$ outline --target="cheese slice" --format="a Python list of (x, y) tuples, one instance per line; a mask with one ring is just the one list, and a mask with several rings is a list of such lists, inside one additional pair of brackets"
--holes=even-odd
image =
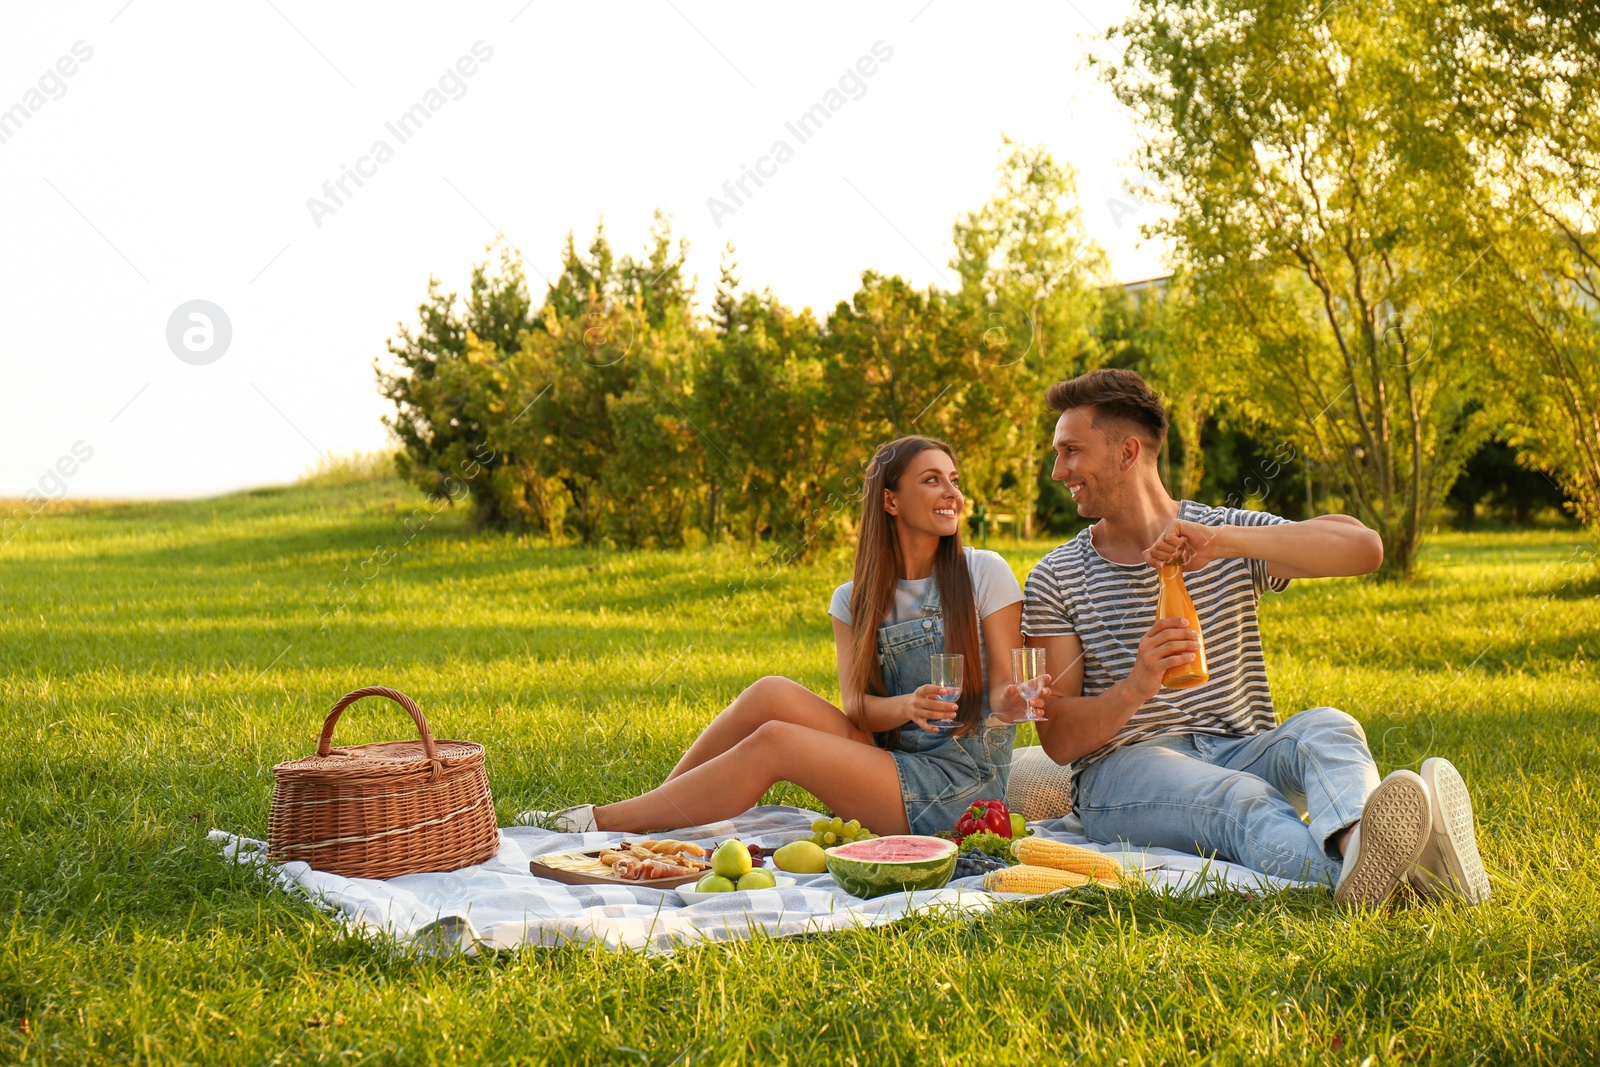
[(540, 857), (539, 862), (550, 868), (575, 873), (596, 876), (615, 877), (611, 864), (600, 861), (597, 857), (586, 855), (581, 852), (551, 853)]

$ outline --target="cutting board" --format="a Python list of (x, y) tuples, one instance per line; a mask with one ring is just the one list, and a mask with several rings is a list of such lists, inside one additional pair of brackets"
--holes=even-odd
[[(663, 889), (669, 889), (698, 881), (705, 872), (670, 878), (650, 879), (625, 879), (610, 873), (600, 873), (598, 859), (601, 849), (560, 852), (545, 854), (530, 862), (530, 872), (536, 876), (571, 885), (606, 884)], [(595, 866), (594, 870), (582, 869), (586, 863)]]

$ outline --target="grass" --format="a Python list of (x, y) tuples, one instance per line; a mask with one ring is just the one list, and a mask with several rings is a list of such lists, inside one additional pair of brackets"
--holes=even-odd
[[(347, 689), (379, 681), (416, 696), (443, 734), (485, 742), (502, 821), (526, 807), (618, 798), (656, 783), (712, 713), (758, 675), (788, 674), (830, 695), (836, 688), (825, 598), (848, 569), (844, 554), (777, 571), (734, 551), (612, 553), (470, 534), (457, 513), (430, 519), (416, 495), (382, 475), (352, 468), (296, 485), (186, 503), (53, 504), (0, 549), (0, 929), (0, 1063), (1160, 1063), (1546, 1063), (1591, 1061), (1599, 1051), (1600, 805), (1586, 778), (1597, 766), (1597, 585), (1575, 530), (1435, 536), (1416, 584), (1301, 583), (1263, 608), (1269, 661), (1280, 710), (1335, 703), (1361, 719), (1383, 770), (1449, 753), (1472, 784), (1496, 899), (1486, 905), (1343, 914), (1320, 892), (1178, 900), (1124, 890), (1013, 908), (973, 921), (921, 916), (886, 930), (697, 947), (663, 958), (567, 948), (476, 960), (419, 958), (346, 932), (218, 857), (203, 835), (213, 825), (264, 837), (273, 763), (309, 752), (328, 704)], [(341, 741), (401, 736), (399, 711), (361, 704), (340, 723)], [(1004, 547), (1020, 576), (1048, 545)], [(779, 788), (770, 800), (807, 803), (801, 792)]]

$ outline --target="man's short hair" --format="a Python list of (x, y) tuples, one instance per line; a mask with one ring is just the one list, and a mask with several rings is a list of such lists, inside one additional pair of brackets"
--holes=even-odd
[(1098, 422), (1120, 423), (1138, 431), (1152, 446), (1159, 448), (1165, 442), (1168, 426), (1168, 418), (1160, 398), (1138, 373), (1125, 369), (1103, 368), (1054, 384), (1047, 389), (1046, 397), (1049, 407), (1058, 414), (1079, 407), (1094, 407)]

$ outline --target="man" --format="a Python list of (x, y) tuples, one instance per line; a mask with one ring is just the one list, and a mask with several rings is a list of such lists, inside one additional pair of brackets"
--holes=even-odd
[[(1169, 425), (1159, 397), (1133, 371), (1099, 370), (1050, 387), (1047, 401), (1056, 413), (1054, 479), (1064, 484), (1082, 516), (1099, 521), (1040, 560), (1027, 579), (1023, 629), (1029, 644), (1046, 648), (1053, 694), (1038, 733), (1051, 759), (1074, 767), (1074, 806), (1089, 838), (1201, 851), (1275, 875), (1334, 884), (1338, 902), (1378, 906), (1405, 880), (1429, 900), (1455, 895), (1477, 904), (1491, 892), (1477, 849), (1470, 799), (1458, 771), (1445, 759), (1424, 760), (1420, 774), (1398, 769), (1381, 781), (1359, 723), (1335, 708), (1315, 708), (1276, 722), (1256, 619), (1259, 596), (1294, 579), (1367, 574), (1380, 566), (1384, 552), (1379, 537), (1353, 517), (1332, 514), (1297, 523), (1274, 515), (1173, 500), (1159, 478), (1157, 459)], [(1165, 671), (1192, 660), (1200, 643), (1184, 619), (1156, 619), (1158, 564), (1180, 560), (1201, 624), (1210, 679), (1193, 689), (1163, 689)]]

